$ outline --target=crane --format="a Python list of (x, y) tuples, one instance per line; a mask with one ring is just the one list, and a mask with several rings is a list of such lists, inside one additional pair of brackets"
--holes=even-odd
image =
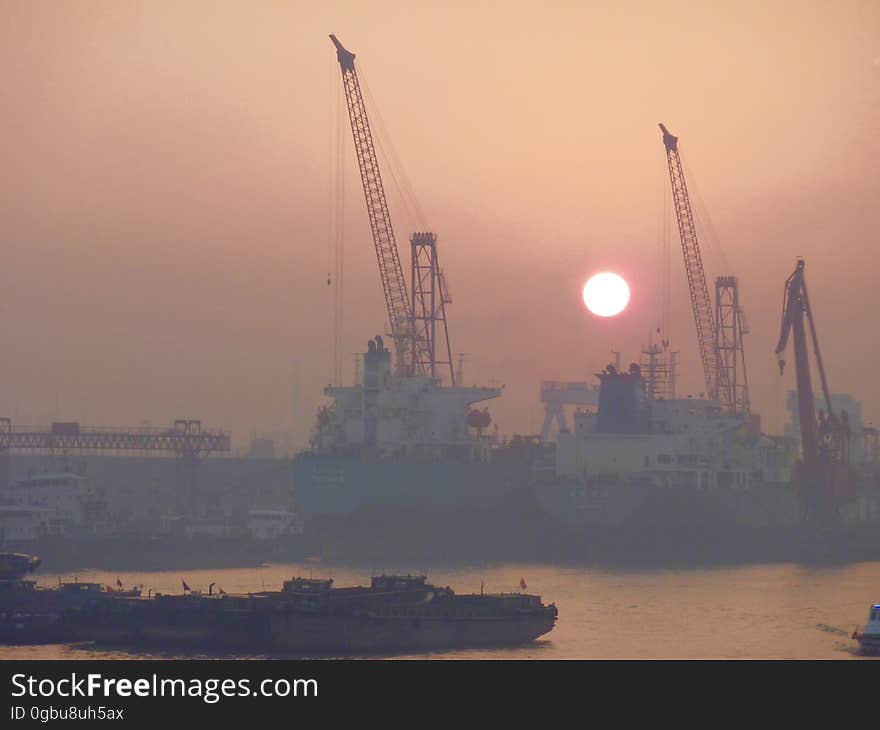
[[(421, 364), (431, 357), (420, 351), (426, 346), (412, 332), (412, 310), (404, 276), (366, 109), (354, 63), (355, 55), (344, 48), (337, 38), (331, 34), (330, 38), (336, 49), (341, 70), (349, 117), (379, 270), (399, 368), (417, 374), (423, 374)], [(411, 353), (411, 345), (417, 351)]]
[(732, 413), (748, 414), (750, 410), (742, 338), (746, 330), (739, 303), (736, 277), (727, 276), (719, 277), (715, 280), (716, 302), (714, 317), (693, 214), (678, 148), (678, 138), (670, 133), (664, 124), (660, 123), (666, 155), (694, 317), (708, 398), (718, 399), (724, 409)]
[[(824, 507), (831, 497), (840, 495), (848, 473), (849, 449), (849, 431), (848, 416), (844, 410), (839, 415), (833, 411), (830, 392), (823, 363), (804, 275), (804, 260), (798, 259), (795, 271), (786, 279), (785, 286), (780, 335), (775, 351), (782, 376), (785, 365), (783, 354), (791, 336), (794, 342), (795, 367), (802, 449), (802, 468), (796, 479), (812, 492), (812, 496), (824, 501)], [(825, 404), (825, 411), (816, 416), (809, 361), (805, 318), (808, 324)]]

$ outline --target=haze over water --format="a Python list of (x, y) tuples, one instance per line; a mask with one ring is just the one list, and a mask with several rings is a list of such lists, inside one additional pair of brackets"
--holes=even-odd
[[(519, 592), (519, 578), (526, 580), (528, 593), (540, 594), (545, 603), (555, 602), (560, 612), (556, 629), (535, 643), (518, 648), (457, 651), (394, 655), (401, 658), (468, 659), (854, 659), (855, 642), (850, 639), (853, 629), (864, 625), (869, 605), (880, 600), (880, 562), (820, 569), (780, 564), (706, 570), (606, 571), (525, 564), (429, 570), (428, 581), (463, 593), (479, 592), (481, 580), (487, 592)], [(150, 589), (179, 594), (183, 578), (194, 589), (206, 590), (212, 581), (229, 593), (280, 589), (282, 581), (296, 575), (319, 577), (331, 575), (338, 586), (369, 583), (370, 571), (314, 564), (270, 565), (262, 568), (123, 574), (84, 571), (62, 576), (63, 580), (99, 581), (114, 585), (118, 576), (126, 586), (143, 583), (145, 592)], [(27, 647), (0, 647), (0, 659), (113, 659), (188, 656), (192, 655), (145, 653), (56, 645)], [(51, 585), (58, 580), (55, 575), (40, 575), (40, 584)]]

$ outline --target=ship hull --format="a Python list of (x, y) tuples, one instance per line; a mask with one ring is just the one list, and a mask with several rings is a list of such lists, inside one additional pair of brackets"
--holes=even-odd
[(323, 559), (343, 561), (349, 564), (411, 566), (467, 563), (476, 560), (531, 560), (537, 558), (535, 521), (541, 518), (529, 488), (529, 454), (507, 453), (490, 463), (424, 462), (399, 458), (372, 461), (350, 457), (303, 455), (294, 461), (294, 499), (305, 520), (305, 537)]
[(507, 500), (527, 494), (528, 476), (528, 462), (525, 457), (507, 456), (490, 462), (426, 461), (404, 458), (384, 458), (370, 459), (348, 456), (301, 454), (293, 462), (293, 495), (297, 506), (307, 518), (340, 517), (358, 512), (389, 512), (422, 510), (427, 513), (499, 506)]
[(722, 528), (775, 527), (799, 523), (803, 518), (803, 509), (794, 491), (786, 485), (768, 485), (747, 489), (702, 489), (680, 486), (660, 486), (652, 484), (603, 481), (587, 484), (573, 480), (561, 481), (533, 485), (533, 493), (537, 502), (546, 513), (565, 527), (591, 530), (663, 527), (671, 529), (700, 525)]
[[(464, 601), (468, 606), (457, 610), (449, 603), (437, 598), (434, 616), (427, 607), (429, 595), (408, 596), (400, 605), (394, 597), (378, 597), (375, 609), (351, 606), (302, 611), (287, 599), (269, 598), (260, 595), (223, 598), (192, 595), (126, 599), (103, 594), (87, 601), (65, 602), (63, 596), (44, 593), (41, 599), (53, 601), (52, 612), (62, 617), (46, 631), (51, 639), (137, 647), (175, 648), (207, 652), (245, 652), (342, 655), (478, 647), (512, 646), (529, 642), (553, 630), (557, 614), (555, 607), (535, 606), (527, 610), (493, 613), (480, 609), (481, 596), (454, 597), (453, 601)], [(524, 601), (528, 597), (508, 596), (501, 601)], [(43, 615), (49, 615), (49, 606), (43, 606)], [(381, 607), (385, 599), (393, 605)]]
[(519, 619), (456, 619), (428, 618), (414, 619), (377, 617), (324, 619), (299, 617), (281, 618), (273, 621), (270, 629), (272, 644), (275, 648), (296, 653), (311, 652), (369, 653), (410, 650), (431, 650), (476, 647), (511, 646), (530, 642), (551, 631), (556, 618), (542, 616), (526, 617)]
[[(278, 612), (274, 615), (238, 616), (183, 616), (176, 614), (161, 617), (109, 616), (80, 617), (67, 620), (65, 635), (68, 641), (91, 641), (104, 644), (210, 651), (253, 651), (298, 654), (338, 654), (342, 655), (442, 649), (513, 646), (528, 643), (550, 632), (554, 625), (555, 617), (526, 617), (519, 619), (417, 619), (370, 617), (326, 617)], [(54, 626), (52, 636), (58, 637), (59, 631)]]
[(880, 656), (880, 634), (866, 634), (857, 632), (852, 636), (858, 642), (858, 652), (865, 656)]
[(823, 521), (811, 519), (803, 501), (789, 485), (765, 484), (742, 490), (699, 490), (691, 488), (607, 482), (588, 485), (571, 480), (533, 486), (534, 498), (552, 526), (551, 554), (560, 558), (576, 556), (589, 562), (612, 564), (667, 565), (708, 565), (789, 561), (805, 563), (845, 563), (880, 559), (880, 513), (876, 494), (863, 495), (846, 506), (838, 515)]
[(24, 645), (46, 643), (66, 640), (70, 635), (61, 624), (61, 618), (59, 614), (54, 612), (31, 610), (0, 610), (0, 644), (13, 645)]

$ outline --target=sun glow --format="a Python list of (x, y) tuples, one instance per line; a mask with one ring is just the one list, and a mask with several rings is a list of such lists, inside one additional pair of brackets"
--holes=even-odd
[(588, 280), (583, 289), (583, 300), (589, 311), (598, 316), (605, 317), (615, 316), (623, 311), (629, 302), (630, 294), (629, 286), (621, 276), (611, 272), (603, 272), (594, 275)]

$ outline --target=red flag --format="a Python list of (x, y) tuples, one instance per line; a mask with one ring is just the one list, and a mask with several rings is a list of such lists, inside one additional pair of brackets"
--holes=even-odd
[(521, 589), (525, 590), (527, 587), (527, 585), (523, 578), (521, 576), (520, 582), (519, 584)]
[(123, 584), (119, 578), (117, 578), (116, 585), (120, 588), (124, 587), (123, 586)]
[(185, 581), (186, 580), (182, 580), (183, 588), (184, 591), (186, 592), (191, 590), (190, 588)]

